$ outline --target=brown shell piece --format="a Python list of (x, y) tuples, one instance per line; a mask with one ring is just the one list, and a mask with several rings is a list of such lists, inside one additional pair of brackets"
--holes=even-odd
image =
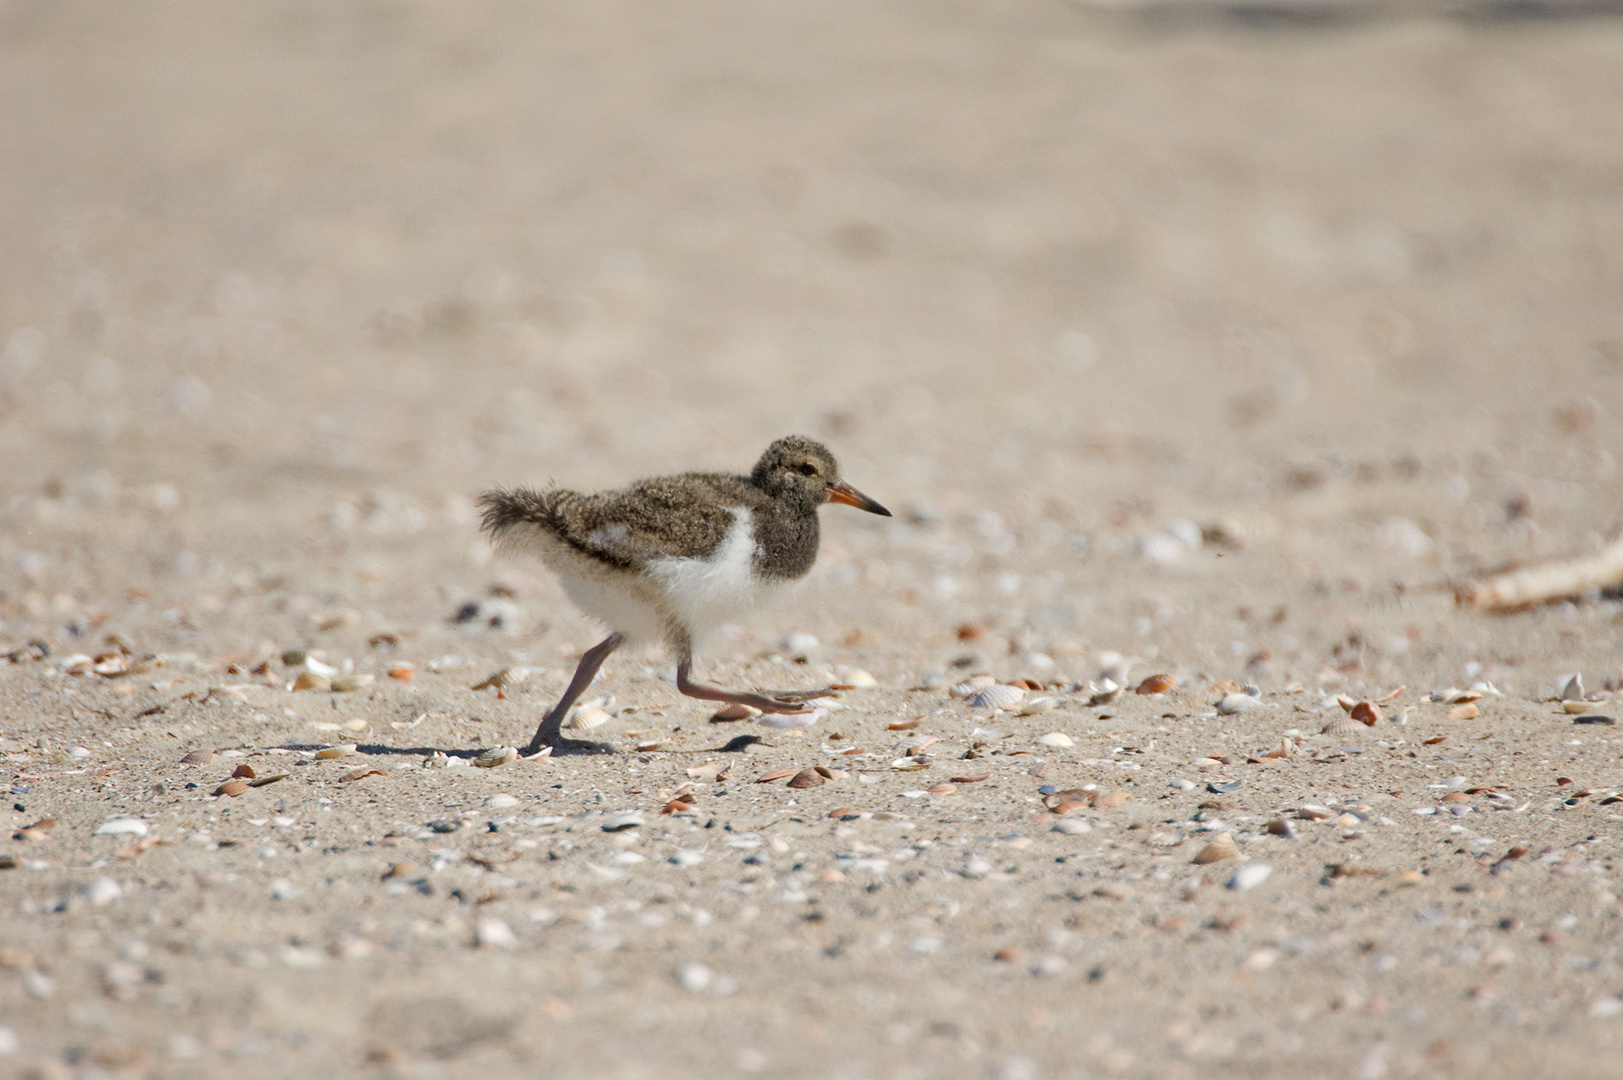
[(1206, 865), (1238, 857), (1239, 853), (1237, 845), (1231, 834), (1225, 833), (1214, 839), (1206, 845), (1195, 855), (1193, 860), (1195, 864)]
[(1166, 673), (1147, 676), (1136, 688), (1135, 694), (1148, 696), (1166, 693), (1176, 688), (1177, 682), (1175, 677)]
[(755, 781), (757, 783), (767, 783), (788, 777), (796, 775), (796, 770), (792, 769), (777, 769), (764, 774)]
[(257, 775), (256, 771), (249, 764), (241, 764), (236, 767), (232, 774), (232, 778), (253, 780)]
[(795, 774), (789, 781), (787, 787), (801, 789), (824, 785), (828, 780), (814, 768), (806, 768)]
[(1092, 801), (1094, 806), (1098, 808), (1111, 808), (1122, 805), (1129, 801), (1131, 796), (1124, 791), (1115, 791), (1111, 792), (1096, 792)]
[(916, 717), (909, 720), (893, 722), (887, 726), (887, 730), (898, 731), (911, 730), (919, 726), (921, 722), (921, 718)]
[(384, 771), (380, 769), (362, 767), (350, 771), (339, 777), (339, 782), (346, 783), (356, 781), (374, 775), (385, 775)]
[(956, 784), (948, 783), (932, 785), (926, 790), (930, 793), (939, 795), (952, 793), (957, 790)]
[(968, 775), (951, 777), (951, 782), (955, 784), (968, 784), (981, 782), (989, 779), (991, 773), (979, 773)]
[(1369, 726), (1374, 726), (1382, 723), (1383, 719), (1379, 710), (1371, 701), (1360, 701), (1353, 706), (1349, 713), (1350, 718)]
[(661, 811), (662, 815), (666, 816), (684, 813), (693, 809), (691, 803), (678, 799), (673, 799), (665, 804)]
[(1479, 713), (1479, 707), (1472, 703), (1464, 703), (1449, 709), (1446, 715), (1448, 719), (1468, 719), (1476, 717)]
[(1052, 813), (1059, 816), (1064, 816), (1076, 810), (1087, 808), (1091, 805), (1088, 801), (1080, 799), (1064, 799), (1057, 802), (1051, 807)]
[(212, 792), (215, 797), (222, 796), (236, 797), (250, 790), (252, 785), (241, 780), (228, 780)]

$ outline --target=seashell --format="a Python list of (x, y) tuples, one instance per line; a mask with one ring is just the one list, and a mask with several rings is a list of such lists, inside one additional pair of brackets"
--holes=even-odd
[(1338, 694), (1336, 700), (1337, 704), (1345, 711), (1350, 713), (1359, 701), (1345, 694)]
[(1485, 696), (1483, 692), (1475, 689), (1461, 690), (1454, 688), (1431, 694), (1431, 699), (1435, 702), (1446, 704), (1455, 704), (1473, 702), (1478, 700)]
[(1588, 712), (1592, 706), (1588, 701), (1573, 701), (1569, 700), (1562, 703), (1563, 711), (1568, 714), (1582, 714)]
[(1368, 726), (1375, 726), (1382, 723), (1383, 719), (1377, 707), (1369, 701), (1361, 701), (1354, 705), (1349, 712), (1349, 717)]
[(1479, 713), (1478, 706), (1472, 703), (1464, 703), (1450, 708), (1445, 715), (1449, 719), (1466, 719), (1475, 718)]
[(905, 748), (905, 756), (915, 756), (923, 752), (940, 741), (936, 736), (925, 735), (910, 743)]
[(319, 759), (335, 759), (355, 755), (358, 751), (356, 744), (349, 744), (329, 747), (316, 752), (314, 756)]
[(125, 835), (146, 836), (149, 830), (149, 826), (147, 822), (141, 819), (131, 818), (115, 818), (105, 822), (94, 830), (93, 835), (99, 836), (106, 835)]
[(250, 787), (257, 788), (278, 782), (287, 778), (289, 774), (275, 774), (254, 779), (249, 782)]
[(1010, 708), (1022, 701), (1027, 693), (1026, 689), (1006, 684), (996, 684), (983, 689), (966, 699), (970, 707), (998, 710)]
[(741, 721), (751, 719), (762, 714), (761, 710), (742, 704), (730, 703), (716, 711), (710, 718), (709, 723), (721, 723)]
[(415, 668), (411, 663), (400, 662), (390, 665), (386, 673), (389, 678), (402, 682), (410, 682), (414, 680)]
[(887, 730), (896, 731), (911, 730), (921, 725), (922, 718), (916, 717), (909, 720), (890, 723), (887, 727)]
[(1298, 817), (1305, 820), (1316, 821), (1327, 820), (1331, 815), (1329, 808), (1322, 805), (1309, 803), (1298, 808), (1297, 813)]
[(1088, 822), (1082, 819), (1067, 818), (1055, 823), (1051, 830), (1065, 835), (1080, 835), (1090, 832), (1092, 827)]
[(790, 779), (786, 786), (797, 789), (808, 788), (823, 785), (828, 780), (814, 768), (807, 768), (801, 770)]
[(1321, 734), (1330, 735), (1338, 735), (1365, 730), (1365, 725), (1361, 722), (1353, 719), (1349, 716), (1344, 716), (1331, 721), (1321, 729)]
[(964, 623), (957, 628), (956, 633), (958, 641), (967, 642), (978, 640), (986, 636), (988, 629), (984, 623)]
[(795, 775), (797, 770), (791, 769), (777, 769), (764, 774), (755, 781), (757, 783), (767, 783)]
[(647, 753), (656, 751), (664, 746), (664, 740), (660, 739), (648, 740), (639, 742), (634, 745), (634, 751), (640, 753)]
[(257, 775), (256, 771), (248, 764), (237, 765), (231, 774), (231, 778), (238, 779), (255, 779)]
[(1266, 830), (1269, 834), (1288, 839), (1295, 837), (1295, 830), (1288, 820), (1281, 818), (1274, 818), (1267, 823)]
[(293, 691), (313, 690), (320, 691), (330, 691), (333, 687), (327, 678), (307, 671), (300, 674), (294, 681), (291, 687)]
[(516, 761), (519, 755), (517, 749), (512, 747), (501, 747), (488, 750), (477, 756), (472, 762), (476, 767), (485, 768), (495, 768)]
[(514, 948), (519, 942), (514, 932), (505, 921), (495, 917), (488, 917), (480, 920), (475, 931), (475, 945), (482, 948)]
[(207, 764), (216, 752), (213, 748), (207, 748), (191, 751), (180, 759), (181, 764), (196, 765)]
[(1250, 863), (1239, 868), (1230, 879), (1227, 884), (1227, 888), (1233, 891), (1246, 891), (1259, 885), (1271, 875), (1273, 867), (1264, 863)]
[(1052, 747), (1070, 747), (1074, 745), (1074, 740), (1067, 734), (1060, 732), (1050, 732), (1039, 737), (1036, 741), (1042, 745)]
[(253, 787), (249, 783), (239, 780), (229, 780), (218, 787), (211, 794), (217, 797), (221, 796), (236, 797), (248, 791)]
[(1565, 684), (1559, 696), (1561, 701), (1578, 701), (1584, 699), (1585, 693), (1581, 674), (1573, 674)]
[(966, 784), (982, 782), (990, 778), (990, 773), (979, 773), (975, 774), (951, 777), (951, 781), (956, 784)]
[(892, 762), (891, 769), (899, 771), (915, 771), (924, 769), (929, 766), (928, 756), (921, 755), (917, 757), (903, 757)]
[(1030, 699), (1022, 703), (1018, 711), (1019, 715), (1025, 716), (1034, 715), (1051, 711), (1057, 708), (1060, 702), (1057, 698), (1044, 696)]
[(852, 689), (863, 689), (874, 688), (879, 684), (877, 678), (870, 673), (863, 669), (852, 669), (844, 673), (842, 687), (848, 687)]
[(956, 698), (967, 698), (997, 683), (991, 675), (983, 674), (978, 674), (956, 684), (949, 689), (949, 696)]
[(1088, 703), (1090, 707), (1108, 704), (1116, 700), (1123, 692), (1125, 688), (1108, 678), (1104, 678), (1099, 684), (1089, 683), (1090, 698)]
[(1175, 829), (1171, 830), (1163, 830), (1151, 833), (1146, 841), (1153, 846), (1170, 848), (1182, 844), (1186, 838), (1186, 834), (1181, 830)]
[(1136, 694), (1145, 696), (1163, 694), (1177, 688), (1177, 680), (1173, 675), (1163, 673), (1149, 676), (1142, 681), (1135, 689)]
[(580, 731), (589, 731), (597, 729), (612, 720), (612, 715), (604, 709), (599, 707), (584, 707), (574, 711), (568, 720), (563, 726), (570, 729)]
[(1091, 802), (1084, 798), (1064, 798), (1056, 801), (1051, 808), (1051, 812), (1058, 816), (1064, 816), (1074, 811), (1091, 807)]
[(366, 767), (362, 767), (349, 771), (338, 778), (340, 783), (349, 783), (373, 775), (385, 775), (384, 770)]
[(1193, 860), (1195, 864), (1205, 865), (1239, 857), (1238, 845), (1230, 833), (1223, 833), (1211, 841), (1196, 854)]
[(375, 676), (369, 673), (340, 676), (332, 680), (331, 685), (332, 690), (339, 693), (350, 692), (366, 688), (375, 682)]
[(523, 682), (531, 673), (531, 669), (526, 667), (510, 667), (500, 669), (481, 681), (473, 685), (470, 689), (479, 690), (494, 688), (499, 690)]
[(932, 794), (945, 794), (955, 792), (957, 789), (955, 785), (950, 783), (945, 783), (932, 786), (926, 790)]
[(665, 804), (661, 810), (661, 816), (669, 816), (683, 814), (692, 811), (693, 807), (691, 803), (680, 799), (672, 799)]
[(609, 832), (619, 832), (642, 826), (644, 822), (644, 816), (639, 812), (633, 811), (623, 814), (614, 816), (605, 821), (601, 826), (602, 831)]
[(1123, 790), (1103, 793), (1096, 792), (1091, 803), (1098, 808), (1107, 809), (1122, 805), (1130, 800), (1131, 796)]
[(1225, 715), (1233, 715), (1265, 705), (1258, 697), (1243, 692), (1226, 694), (1214, 704), (1218, 713)]

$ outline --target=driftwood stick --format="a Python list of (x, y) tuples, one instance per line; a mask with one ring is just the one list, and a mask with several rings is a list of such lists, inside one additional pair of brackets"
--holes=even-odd
[(1623, 585), (1623, 539), (1619, 539), (1593, 555), (1528, 567), (1462, 586), (1456, 592), (1458, 603), (1486, 610), (1510, 610), (1574, 597), (1594, 590)]

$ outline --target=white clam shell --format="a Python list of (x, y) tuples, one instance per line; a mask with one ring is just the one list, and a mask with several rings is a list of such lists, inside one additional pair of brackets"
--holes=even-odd
[(1026, 691), (1021, 688), (1004, 684), (994, 684), (978, 691), (967, 699), (970, 706), (975, 708), (1008, 709), (1020, 703), (1025, 697)]
[(1074, 740), (1067, 734), (1060, 732), (1052, 732), (1040, 736), (1036, 741), (1042, 745), (1052, 747), (1069, 747), (1074, 745)]
[(1023, 716), (1044, 713), (1056, 709), (1060, 703), (1058, 698), (1044, 696), (1033, 698), (1022, 703), (1018, 713)]
[(1223, 696), (1215, 705), (1217, 712), (1226, 715), (1233, 715), (1251, 709), (1261, 707), (1265, 705), (1259, 698), (1243, 693), (1231, 693)]
[(582, 708), (575, 711), (564, 726), (572, 730), (585, 731), (590, 731), (600, 727), (609, 722), (613, 716), (603, 708), (594, 706)]

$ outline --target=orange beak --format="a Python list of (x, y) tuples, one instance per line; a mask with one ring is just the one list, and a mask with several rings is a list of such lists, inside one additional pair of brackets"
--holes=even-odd
[(827, 490), (831, 502), (852, 506), (868, 512), (887, 517), (892, 516), (890, 511), (880, 504), (843, 482), (828, 485)]

